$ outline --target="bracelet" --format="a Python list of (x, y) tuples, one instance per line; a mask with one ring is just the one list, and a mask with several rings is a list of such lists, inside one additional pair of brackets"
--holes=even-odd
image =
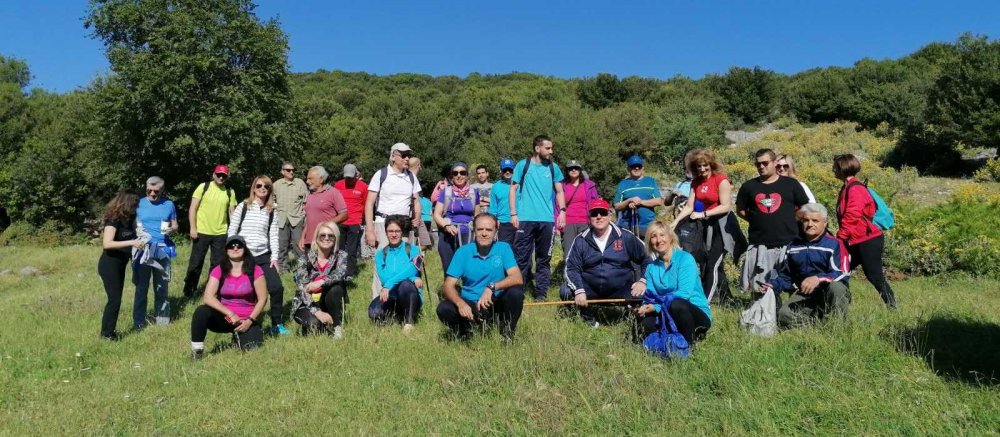
[(256, 323), (256, 319), (252, 316), (249, 316), (248, 319), (249, 320), (253, 323)]
[(517, 213), (511, 213), (510, 216), (517, 216)]

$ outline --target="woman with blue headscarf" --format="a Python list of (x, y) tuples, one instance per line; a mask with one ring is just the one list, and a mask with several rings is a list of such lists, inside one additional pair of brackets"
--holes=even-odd
[(459, 161), (452, 164), (449, 178), (451, 183), (439, 192), (438, 199), (431, 199), (436, 201), (433, 217), (438, 226), (440, 237), (438, 249), (442, 262), (443, 272), (447, 271), (455, 251), (463, 245), (472, 241), (472, 219), (476, 215), (479, 198), (477, 190), (470, 189), (468, 167), (464, 162)]

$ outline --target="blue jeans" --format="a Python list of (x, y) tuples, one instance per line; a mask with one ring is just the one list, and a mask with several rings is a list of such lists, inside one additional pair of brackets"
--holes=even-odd
[(154, 288), (154, 313), (158, 324), (169, 323), (170, 311), (169, 303), (167, 299), (169, 282), (172, 268), (170, 258), (165, 258), (158, 261), (164, 266), (164, 270), (156, 269), (150, 266), (133, 264), (133, 281), (136, 287), (133, 311), (133, 324), (135, 329), (142, 329), (146, 324), (148, 290), (151, 277)]

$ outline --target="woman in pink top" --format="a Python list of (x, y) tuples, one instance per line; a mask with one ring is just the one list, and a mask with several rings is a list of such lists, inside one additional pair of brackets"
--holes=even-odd
[(220, 265), (212, 269), (203, 296), (203, 304), (196, 309), (192, 318), (191, 339), (192, 355), (193, 359), (200, 359), (204, 352), (204, 341), (208, 330), (221, 333), (233, 333), (233, 343), (243, 351), (260, 346), (263, 341), (263, 333), (258, 319), (267, 301), (267, 288), (262, 269), (254, 263), (251, 257), (247, 255), (247, 244), (243, 237), (235, 235), (229, 237), (226, 242), (226, 256)]
[[(569, 248), (576, 236), (585, 231), (589, 225), (588, 206), (592, 200), (600, 197), (595, 183), (587, 178), (582, 166), (576, 160), (571, 160), (567, 165), (567, 175), (562, 182), (564, 195), (566, 200), (566, 224), (564, 228), (559, 230), (562, 236), (562, 245), (564, 254), (568, 253)], [(558, 214), (558, 208), (554, 209)]]

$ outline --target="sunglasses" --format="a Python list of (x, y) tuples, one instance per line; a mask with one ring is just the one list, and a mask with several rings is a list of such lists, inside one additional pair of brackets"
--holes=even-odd
[(214, 176), (221, 179), (225, 179), (229, 176), (223, 173), (216, 173)]
[(261, 189), (262, 188), (270, 190), (272, 185), (259, 183), (255, 185), (256, 190), (257, 189)]
[(641, 165), (634, 165), (629, 167), (630, 170), (642, 169), (644, 167)]
[(513, 169), (507, 168), (501, 170), (503, 174), (504, 173), (512, 173), (513, 171)]
[(411, 152), (401, 152), (403, 151), (399, 152), (400, 157), (404, 159), (407, 159), (413, 156), (413, 153)]
[(335, 240), (336, 236), (334, 234), (330, 233), (322, 233), (317, 236), (317, 240), (323, 241), (334, 240)]
[(775, 167), (778, 169), (789, 169), (790, 167), (790, 165), (788, 164), (780, 164)]
[(163, 190), (153, 189), (148, 189), (146, 190), (147, 194), (158, 194)]
[(244, 249), (245, 249), (245, 245), (241, 244), (243, 243), (234, 242), (226, 246), (227, 250)]
[(296, 170), (293, 168), (283, 168), (282, 171), (287, 172), (293, 172)]
[(755, 166), (760, 167), (769, 165), (772, 161), (768, 160), (766, 161), (757, 161), (755, 162)]
[(567, 170), (572, 171), (577, 171), (577, 172), (581, 171), (581, 168), (577, 167), (572, 167)]
[(605, 217), (609, 216), (610, 212), (608, 210), (602, 209), (596, 209), (598, 210), (593, 210), (589, 212), (589, 216), (592, 218)]
[(468, 175), (468, 171), (460, 170), (462, 171), (452, 171), (451, 174), (453, 176), (466, 176)]

